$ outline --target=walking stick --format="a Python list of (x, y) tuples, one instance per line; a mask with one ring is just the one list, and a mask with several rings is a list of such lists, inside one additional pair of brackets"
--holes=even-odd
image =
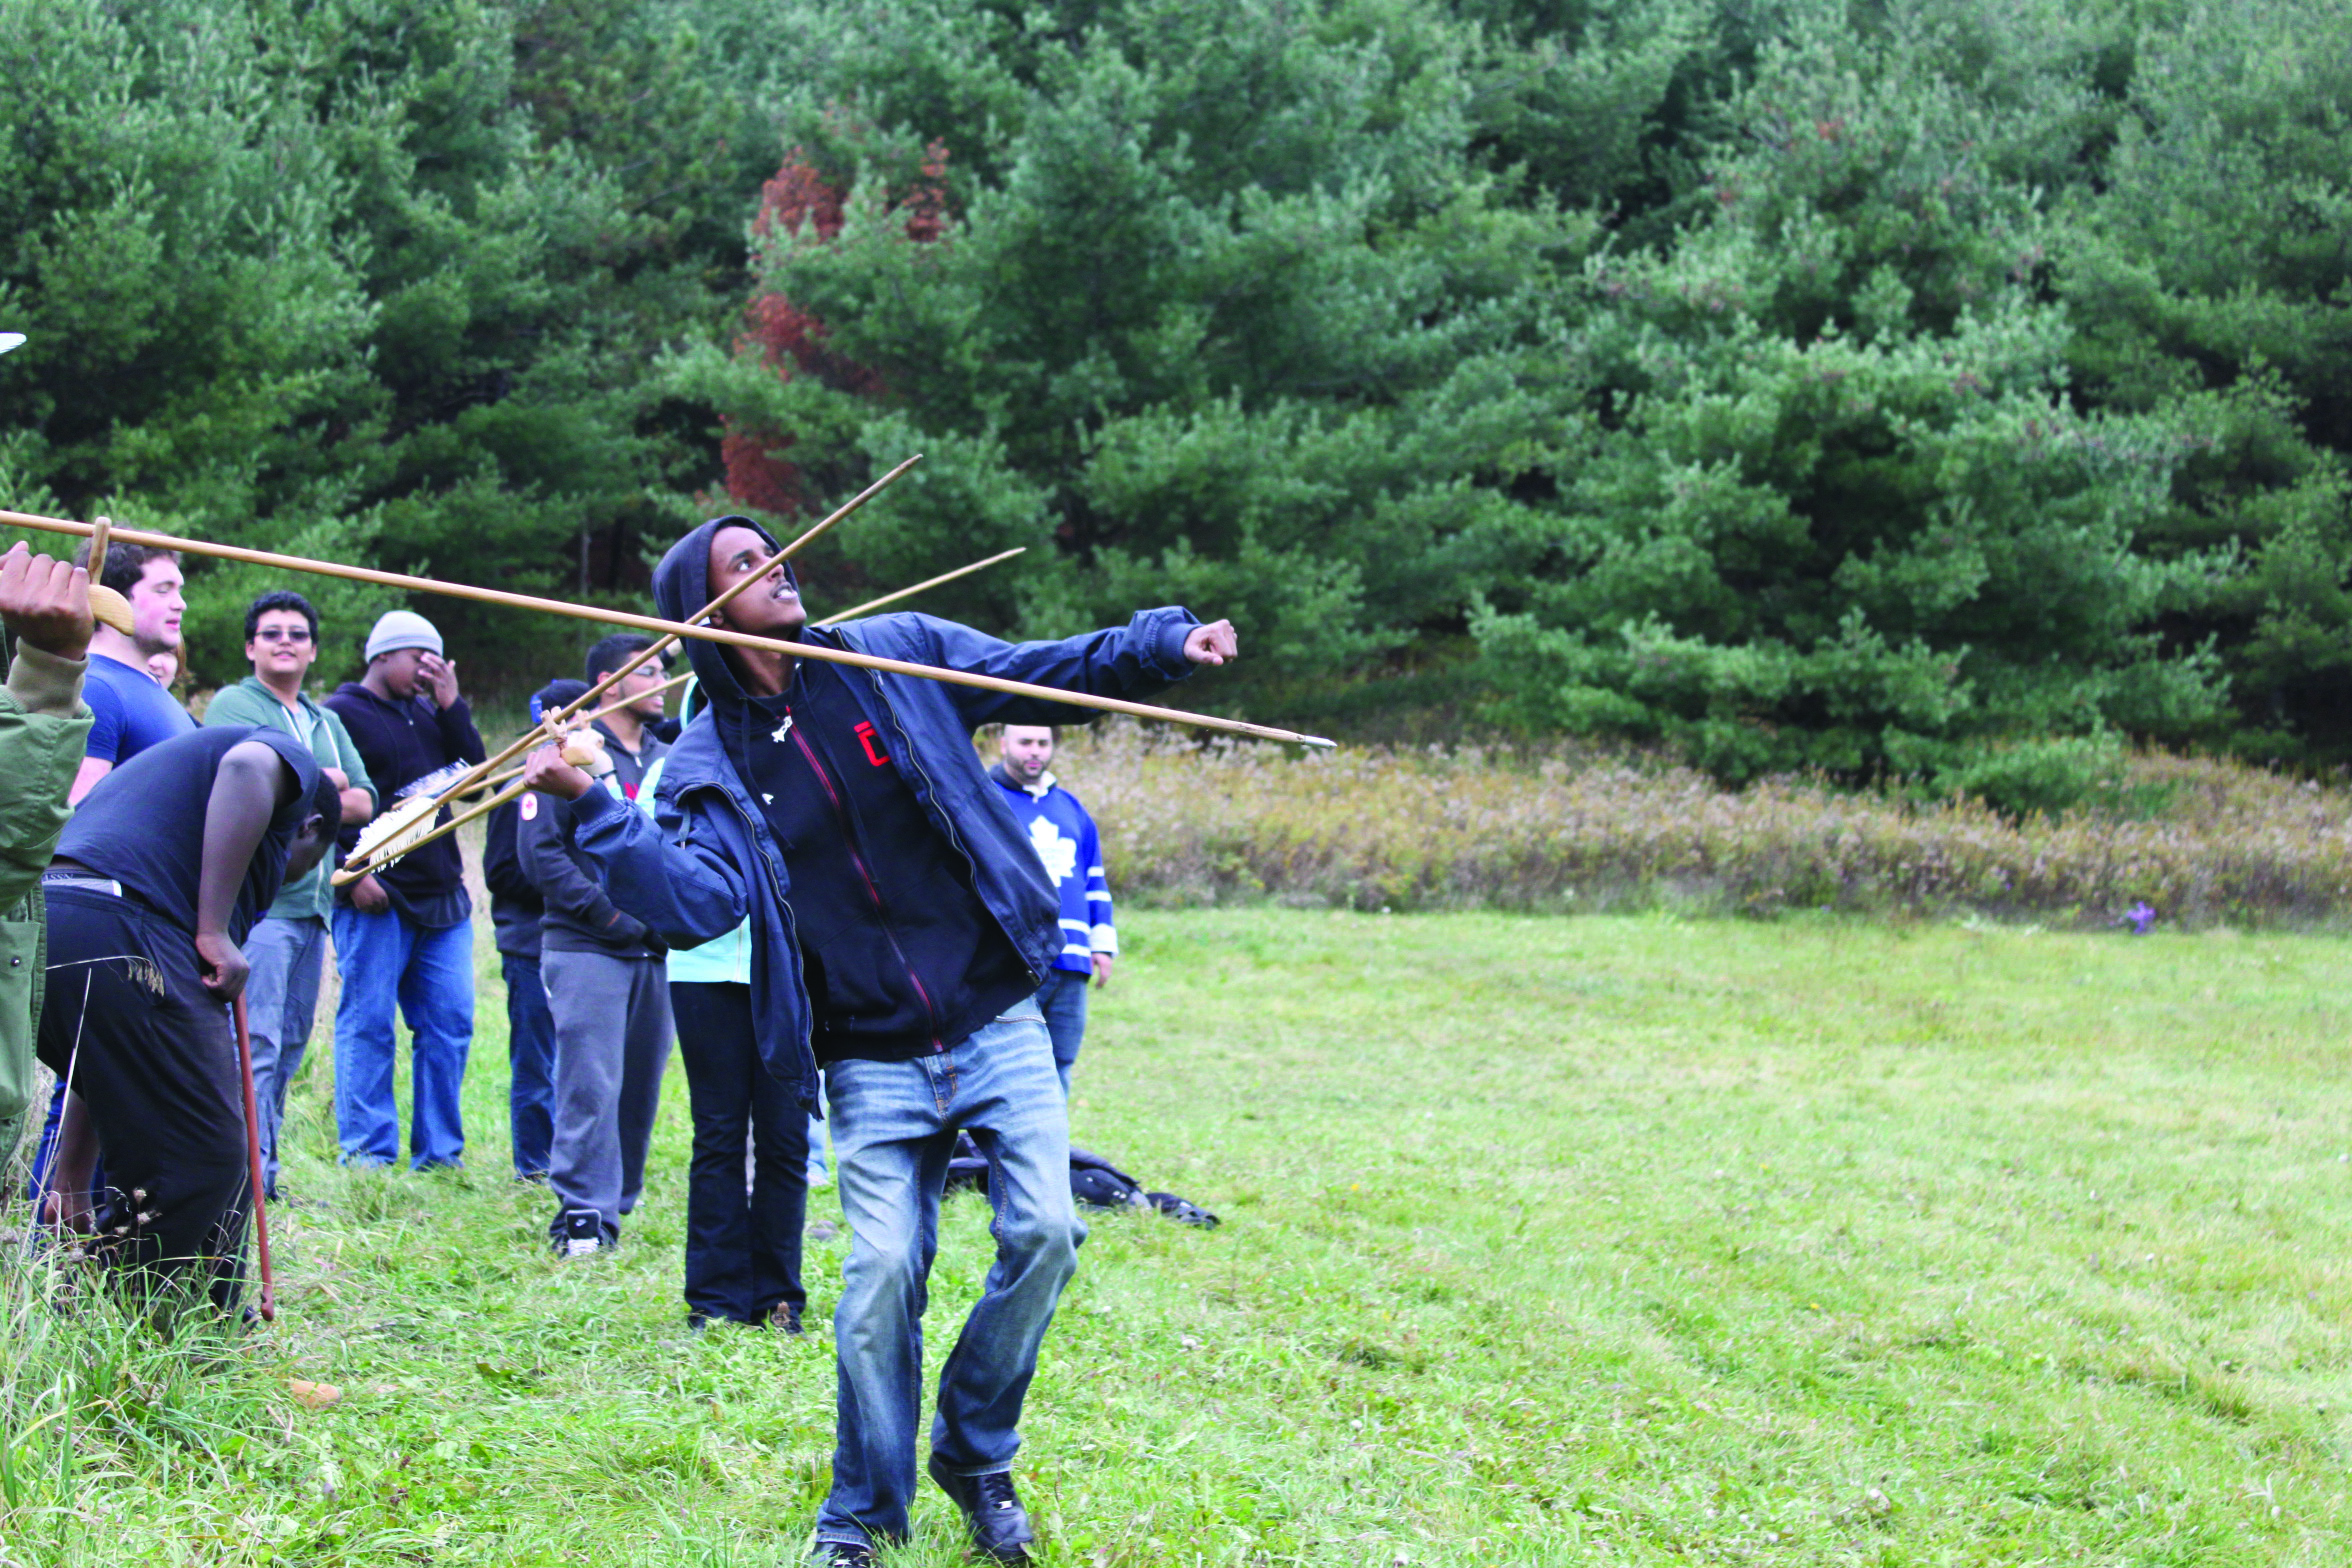
[(265, 1204), (263, 1163), (258, 1131), (258, 1112), (246, 1002), (242, 991), (231, 1003), (241, 1070), (248, 1148), (251, 1191), (261, 1284), (257, 1310), (264, 1321), (275, 1322), (274, 1279)]

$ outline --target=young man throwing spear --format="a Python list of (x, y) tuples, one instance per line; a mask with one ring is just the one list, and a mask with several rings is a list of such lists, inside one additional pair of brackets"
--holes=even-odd
[[(857, 1566), (906, 1534), (914, 1491), (922, 1313), (944, 1175), (958, 1129), (970, 1132), (990, 1162), (998, 1257), (941, 1373), (927, 1468), (964, 1514), (980, 1551), (997, 1562), (1025, 1563), (1032, 1533), (1011, 1482), (1019, 1416), (1042, 1338), (1084, 1235), (1069, 1194), (1066, 1108), (1045, 1027), (1031, 999), (1062, 946), (1057, 899), (1024, 832), (980, 767), (969, 736), (983, 722), (1085, 723), (1092, 711), (962, 686), (695, 640), (690, 656), (710, 703), (670, 752), (654, 822), (607, 795), (550, 747), (533, 754), (529, 784), (574, 803), (578, 847), (603, 869), (613, 901), (675, 946), (698, 945), (751, 920), (751, 1008), (766, 1069), (813, 1107), (821, 1068), (830, 1104), (842, 1202), (856, 1237), (836, 1315), (839, 1398), (833, 1484), (817, 1521), (815, 1563)], [(1059, 642), (1012, 645), (928, 615), (889, 614), (827, 630), (808, 628), (790, 569), (776, 565), (718, 616), (731, 629), (1106, 696), (1142, 696), (1237, 653), (1233, 629), (1172, 608), (1140, 612), (1129, 625)], [(745, 518), (708, 521), (667, 552), (654, 578), (661, 615), (681, 621), (767, 563), (778, 545)]]

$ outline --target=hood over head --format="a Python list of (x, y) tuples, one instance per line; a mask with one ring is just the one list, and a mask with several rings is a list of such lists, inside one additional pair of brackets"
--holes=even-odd
[[(654, 589), (658, 615), (670, 621), (685, 621), (716, 597), (710, 586), (708, 567), (711, 539), (722, 527), (741, 526), (756, 532), (772, 552), (783, 547), (763, 526), (746, 516), (726, 515), (702, 523), (666, 551), (654, 572)], [(685, 639), (688, 657), (703, 698), (717, 706), (739, 705), (749, 700), (719, 644), (700, 639)], [(800, 585), (789, 561), (784, 569), (796, 592)]]

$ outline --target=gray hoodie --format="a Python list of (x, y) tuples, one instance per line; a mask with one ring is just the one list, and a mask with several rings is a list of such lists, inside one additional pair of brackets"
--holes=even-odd
[[(523, 875), (539, 890), (545, 906), (541, 919), (541, 944), (545, 951), (600, 952), (627, 957), (661, 956), (667, 949), (643, 924), (616, 907), (608, 897), (596, 867), (576, 846), (577, 803), (532, 791), (520, 798), (516, 835), (517, 860)], [(616, 771), (598, 784), (633, 802), (646, 771), (666, 748), (649, 731), (642, 736), (640, 752), (633, 755), (620, 746), (603, 723), (598, 722)]]

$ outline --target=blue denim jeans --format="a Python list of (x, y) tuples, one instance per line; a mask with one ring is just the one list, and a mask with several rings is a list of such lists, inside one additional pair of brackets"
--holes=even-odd
[(552, 1111), (555, 1032), (538, 959), (501, 955), (502, 974), (507, 991), (510, 1074), (510, 1134), (515, 1176), (520, 1180), (545, 1178), (549, 1170), (553, 1132)]
[(251, 929), (242, 948), (249, 965), (246, 996), (266, 1197), (275, 1201), (280, 1167), (278, 1145), (288, 1087), (301, 1066), (314, 1021), (328, 939), (327, 922), (314, 916), (288, 919), (266, 917)]
[[(693, 1132), (689, 1175), (683, 1293), (690, 1313), (699, 1318), (759, 1323), (780, 1303), (799, 1313), (806, 1301), (801, 1275), (806, 1204), (807, 1118), (793, 1092), (767, 1072), (758, 1052), (748, 984), (672, 981), (669, 986), (678, 1044), (689, 1083)], [(747, 1138), (755, 1155), (750, 1190), (746, 1189), (744, 1158)]]
[[(57, 1141), (60, 1133), (66, 1097), (61, 1086), (51, 1093), (31, 1166), (26, 1195), (28, 1202), (37, 1205), (51, 1184), (50, 1178), (57, 1158)], [(102, 1159), (93, 1166), (91, 1190), (102, 1193), (108, 1185)]]
[(988, 1160), (996, 1260), (940, 1374), (930, 1448), (943, 1467), (962, 1476), (1010, 1470), (1019, 1444), (1017, 1424), (1042, 1339), (1085, 1236), (1070, 1189), (1066, 1104), (1057, 1084), (1049, 1036), (1033, 1005), (1024, 1002), (948, 1051), (904, 1062), (841, 1061), (824, 1069), (841, 1198), (854, 1237), (835, 1319), (837, 1350), (837, 1438), (832, 1484), (816, 1525), (819, 1542), (862, 1543), (904, 1539), (916, 1482), (915, 1447), (927, 1278), (936, 1251), (941, 1192), (957, 1129), (967, 1130)]
[(1083, 973), (1056, 968), (1050, 971), (1035, 997), (1050, 1036), (1056, 1070), (1067, 1099), (1085, 1028), (1091, 970)]
[(393, 1093), (395, 1006), (412, 1034), (411, 1164), (416, 1168), (461, 1163), (464, 1139), (459, 1095), (474, 1026), (471, 921), (440, 929), (420, 927), (393, 910), (371, 915), (340, 904), (332, 913), (333, 938), (343, 987), (335, 1024), (335, 1098), (339, 1145), (344, 1163), (387, 1164), (399, 1157), (397, 1109)]

